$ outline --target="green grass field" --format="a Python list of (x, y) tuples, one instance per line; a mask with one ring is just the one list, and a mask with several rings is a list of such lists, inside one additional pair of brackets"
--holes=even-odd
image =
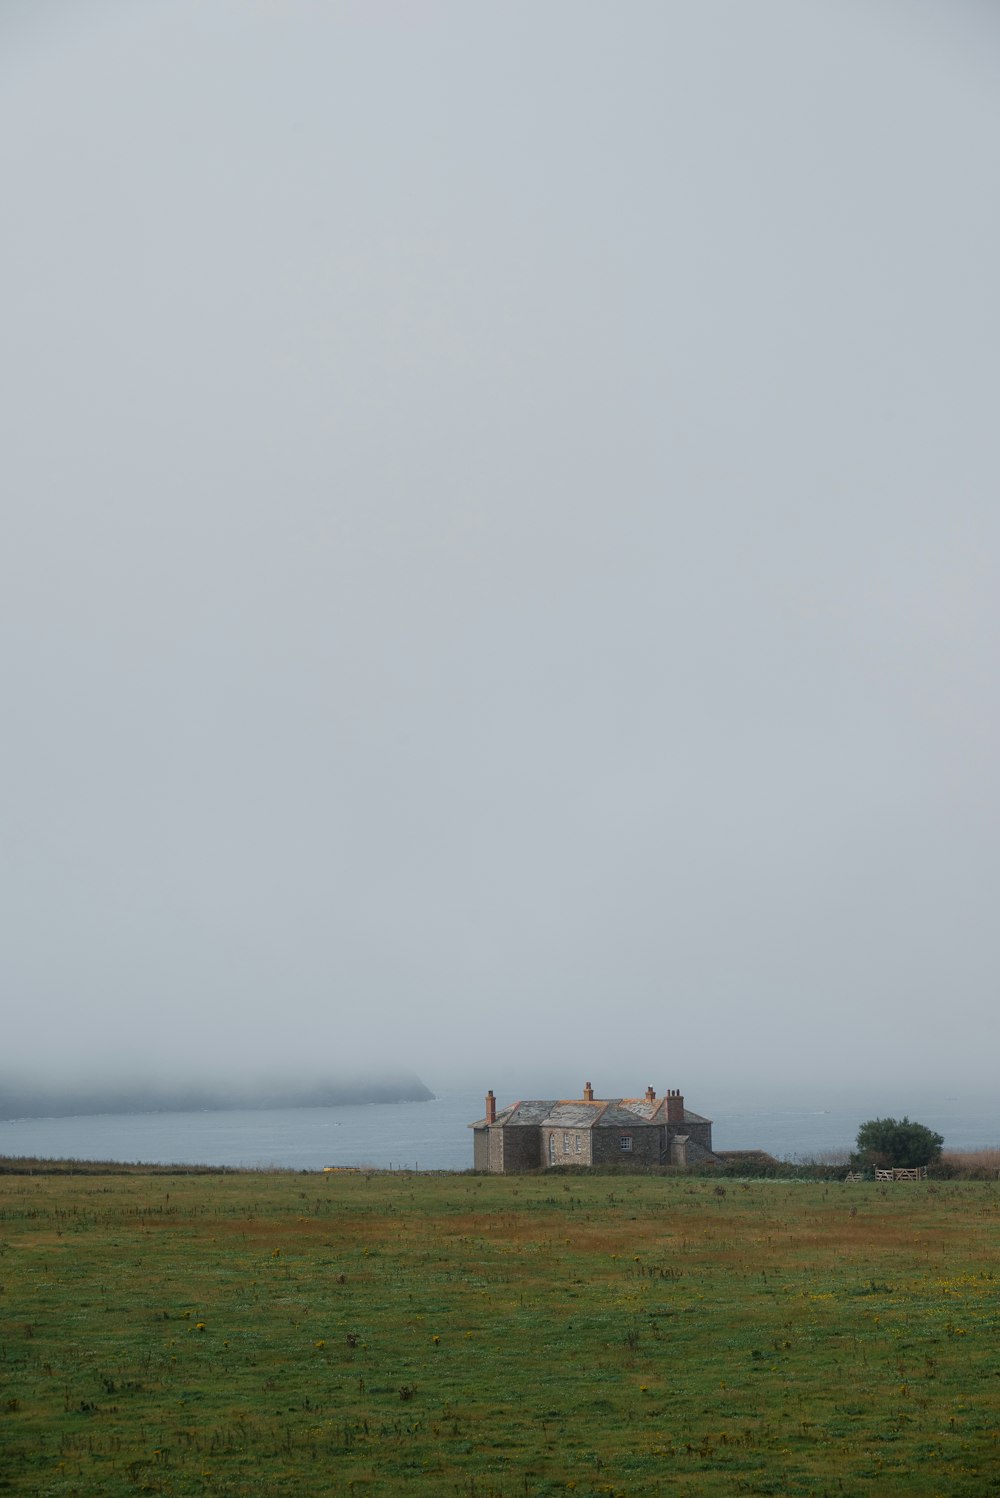
[(37, 1494), (327, 1494), (539, 1498), (549, 1495), (945, 1495), (1000, 1493), (1000, 1362), (995, 1271), (1000, 1230), (1000, 1183), (960, 1182), (891, 1186), (552, 1175), (516, 1179), (452, 1176), (269, 1174), (0, 1175), (0, 1490)]

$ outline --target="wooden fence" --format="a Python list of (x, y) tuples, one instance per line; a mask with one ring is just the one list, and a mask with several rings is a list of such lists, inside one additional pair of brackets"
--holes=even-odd
[(901, 1180), (914, 1181), (925, 1180), (927, 1176), (927, 1166), (912, 1168), (876, 1169), (874, 1173), (876, 1182), (881, 1181), (897, 1181)]

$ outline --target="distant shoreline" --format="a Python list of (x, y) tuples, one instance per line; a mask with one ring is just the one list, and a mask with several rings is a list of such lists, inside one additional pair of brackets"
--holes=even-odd
[(32, 1119), (184, 1113), (252, 1111), (434, 1101), (435, 1095), (418, 1077), (320, 1084), (307, 1087), (273, 1083), (225, 1089), (207, 1087), (172, 1089), (153, 1086), (83, 1092), (65, 1089), (19, 1088), (0, 1086), (0, 1120), (11, 1122), (21, 1119)]

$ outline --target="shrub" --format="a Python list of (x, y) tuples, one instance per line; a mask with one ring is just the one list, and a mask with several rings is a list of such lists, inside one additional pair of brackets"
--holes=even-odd
[(911, 1168), (929, 1165), (939, 1160), (944, 1137), (925, 1126), (904, 1117), (901, 1121), (890, 1118), (869, 1120), (860, 1127), (857, 1138), (857, 1149), (860, 1162), (869, 1166)]

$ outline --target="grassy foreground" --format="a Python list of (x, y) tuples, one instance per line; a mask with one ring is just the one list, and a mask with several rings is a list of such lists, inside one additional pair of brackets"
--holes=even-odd
[(36, 1494), (317, 1494), (481, 1498), (614, 1495), (984, 1495), (1000, 1491), (1000, 1402), (996, 1262), (1000, 1230), (1000, 1183), (961, 1182), (891, 1186), (560, 1176), (529, 1177), (280, 1174), (0, 1176), (0, 1490)]

